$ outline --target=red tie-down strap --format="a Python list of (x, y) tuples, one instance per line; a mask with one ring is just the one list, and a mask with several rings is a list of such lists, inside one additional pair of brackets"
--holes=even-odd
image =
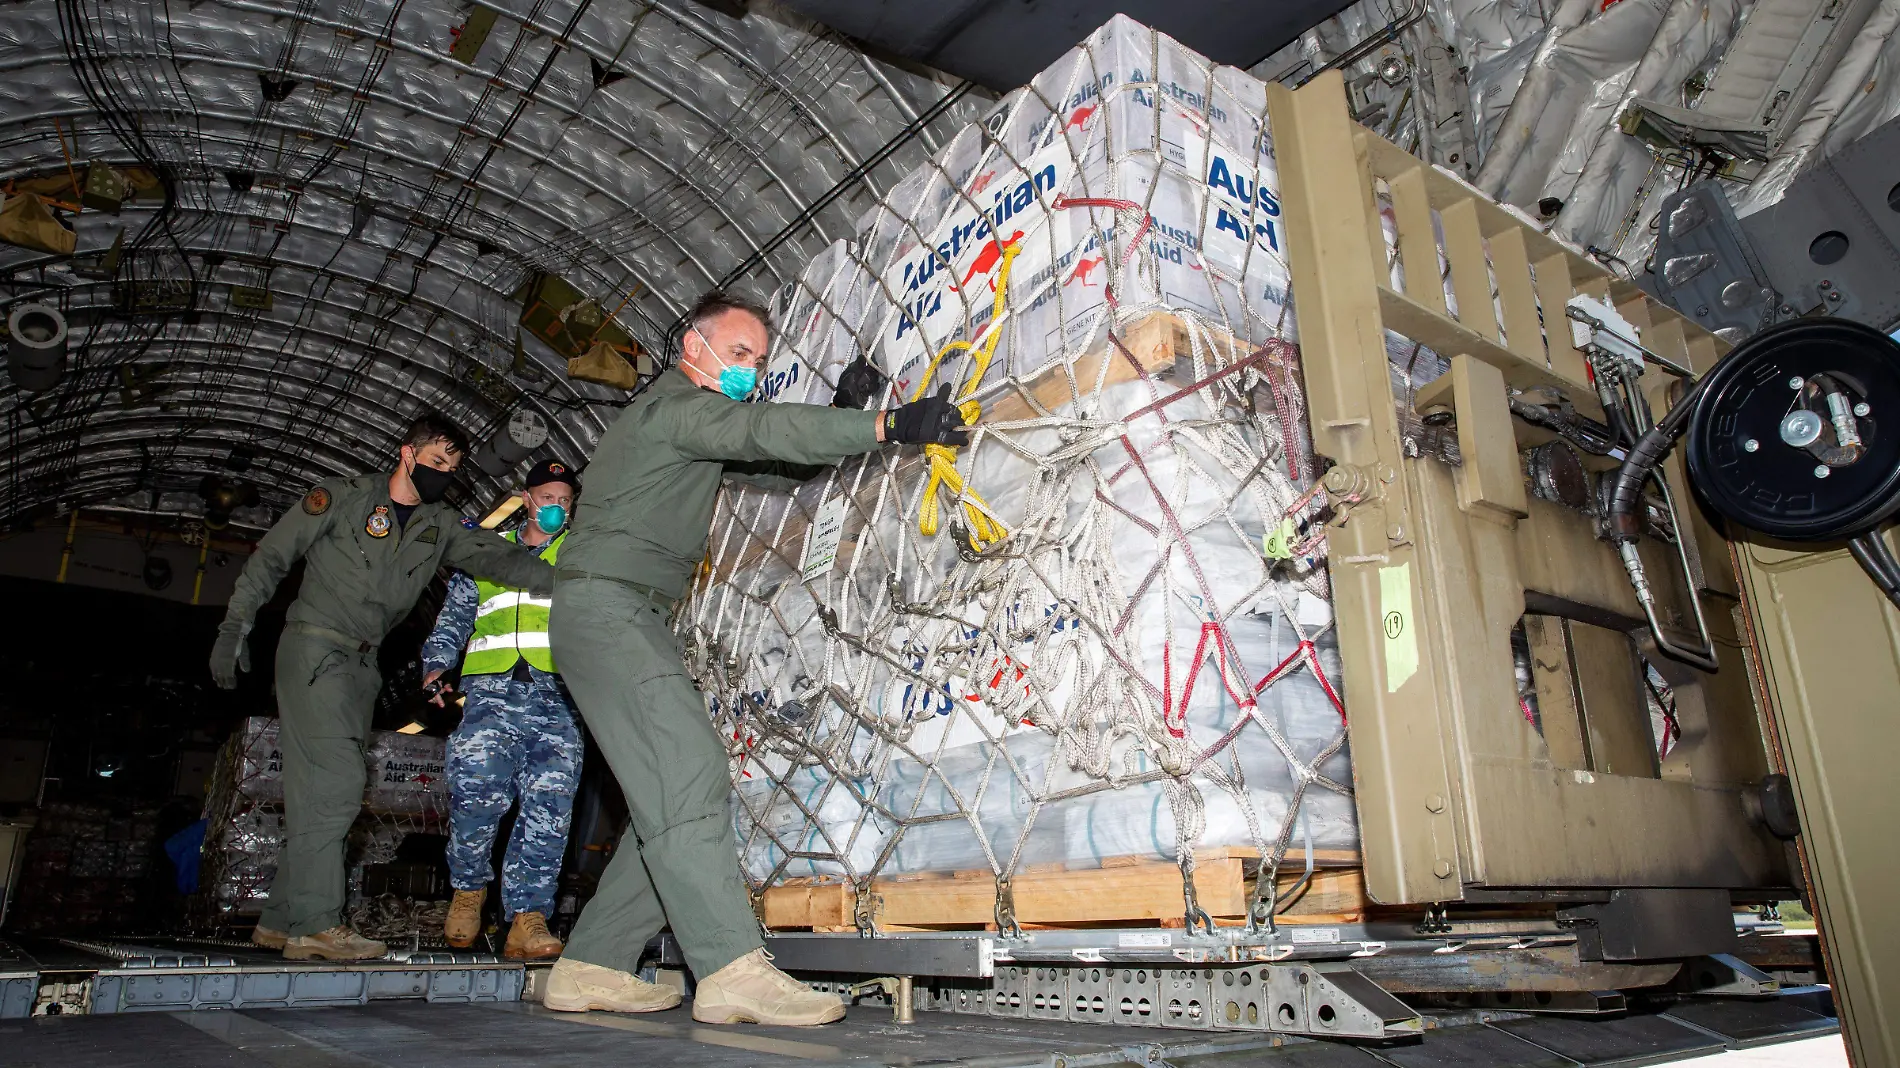
[(1255, 685), (1250, 693), (1238, 692), (1229, 675), (1226, 654), (1227, 639), (1222, 624), (1211, 621), (1202, 624), (1193, 663), (1187, 675), (1177, 713), (1172, 701), (1170, 649), (1163, 650), (1164, 684), (1164, 725), (1173, 737), (1184, 738), (1187, 710), (1200, 666), (1205, 658), (1210, 638), (1214, 641), (1217, 667), (1229, 694), (1243, 710), (1255, 705), (1257, 695), (1290, 673), (1302, 663), (1309, 667), (1345, 726), (1347, 719), (1343, 703), (1317, 657), (1315, 642), (1309, 639), (1301, 640), (1295, 650)]
[(1309, 667), (1338, 714), (1343, 726), (1347, 721), (1346, 711), (1340, 698), (1325, 672), (1317, 656), (1315, 643), (1309, 639), (1302, 639), (1294, 651), (1262, 679), (1253, 689), (1256, 695), (1286, 675), (1303, 660)]
[(738, 768), (742, 777), (748, 779), (752, 777), (750, 772), (745, 770), (745, 766), (751, 755), (751, 751), (758, 739), (757, 734), (747, 737), (744, 727), (740, 726), (734, 729), (733, 736), (734, 741), (744, 740), (746, 752), (742, 753)]
[[(1292, 381), (1297, 374), (1299, 348), (1286, 340), (1275, 338), (1267, 341), (1257, 350), (1162, 398), (1140, 408), (1123, 417), (1124, 424), (1152, 413), (1162, 413), (1163, 422), (1167, 420), (1164, 410), (1171, 405), (1230, 375), (1250, 367), (1259, 369), (1272, 397), (1280, 420), (1284, 458), (1290, 474), (1297, 483), (1305, 478), (1297, 427), (1299, 419), (1290, 396), (1293, 390)], [(1144, 379), (1148, 377), (1146, 370), (1112, 331), (1109, 336), (1112, 343)]]
[[(1052, 203), (1054, 210), (1094, 207), (1106, 208), (1118, 211), (1142, 211), (1142, 204), (1131, 200), (1112, 198), (1090, 197), (1072, 198), (1059, 195)], [(1123, 254), (1125, 257), (1133, 254), (1154, 223), (1153, 215), (1144, 212), (1142, 221)]]
[[(1229, 693), (1234, 696), (1243, 713), (1223, 736), (1196, 757), (1193, 766), (1197, 768), (1214, 758), (1238, 737), (1252, 717), (1251, 713), (1257, 708), (1256, 696), (1303, 663), (1309, 666), (1341, 717), (1342, 727), (1347, 723), (1343, 704), (1318, 660), (1314, 643), (1310, 640), (1302, 640), (1293, 652), (1254, 686), (1251, 694), (1239, 696), (1228, 682)], [(1177, 729), (1168, 714), (1164, 713), (1164, 723), (1175, 737), (1183, 737), (1187, 699), (1191, 694), (1193, 677), (1191, 672), (1182, 698), (1181, 729)], [(1204, 624), (1200, 653), (1204, 653), (1207, 636), (1211, 627), (1217, 639), (1224, 638), (1218, 623)], [(1167, 650), (1164, 650), (1164, 678), (1169, 674)], [(1224, 656), (1221, 661), (1223, 680), (1227, 681)]]

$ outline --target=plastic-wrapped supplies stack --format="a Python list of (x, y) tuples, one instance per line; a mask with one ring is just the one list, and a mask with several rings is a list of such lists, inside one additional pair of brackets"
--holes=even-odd
[[(729, 482), (712, 527), (708, 563), (675, 618), (688, 658), (731, 753), (743, 867), (756, 886), (793, 876), (838, 875), (857, 883), (905, 872), (986, 869), (1002, 877), (1028, 866), (1141, 855), (1190, 865), (1194, 849), (1250, 845), (1290, 865), (1358, 843), (1315, 479), (1306, 426), (1264, 84), (1118, 16), (884, 195), (849, 242), (838, 241), (775, 300), (778, 335), (762, 389), (771, 403), (830, 403), (842, 369), (862, 357), (889, 376), (884, 408), (951, 384), (979, 424), (967, 448), (885, 449), (784, 493)], [(1418, 349), (1393, 343), (1395, 366)]]
[(18, 899), (8, 916), (9, 927), (17, 931), (66, 933), (125, 930), (137, 925), (139, 900), (157, 848), (158, 809), (142, 807), (126, 811), (83, 802), (57, 801), (45, 805), (25, 844)]
[[(279, 720), (251, 716), (221, 749), (206, 801), (207, 829), (196, 914), (208, 924), (229, 913), (253, 914), (262, 909), (275, 873), (284, 835), (283, 755), (278, 744)], [(403, 838), (410, 833), (444, 833), (449, 808), (444, 739), (373, 731), (365, 755), (364, 811), (350, 831), (346, 853), (351, 904), (357, 903), (364, 866), (392, 861)]]

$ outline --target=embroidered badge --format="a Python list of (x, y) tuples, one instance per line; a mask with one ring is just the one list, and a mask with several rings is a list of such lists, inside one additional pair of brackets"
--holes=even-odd
[(388, 536), (393, 526), (388, 507), (379, 504), (366, 520), (365, 530), (372, 538), (383, 538)]
[(462, 527), (471, 530), (478, 529), (478, 523), (472, 518), (465, 517), (460, 520)]
[(302, 508), (308, 514), (314, 516), (324, 514), (331, 505), (331, 496), (328, 490), (320, 485), (311, 489), (306, 495), (302, 502)]
[(422, 531), (417, 537), (416, 542), (426, 544), (437, 544), (439, 536), (437, 528), (432, 526)]
[(562, 464), (558, 463), (551, 463), (548, 468), (550, 474), (559, 475), (565, 473), (565, 468)]

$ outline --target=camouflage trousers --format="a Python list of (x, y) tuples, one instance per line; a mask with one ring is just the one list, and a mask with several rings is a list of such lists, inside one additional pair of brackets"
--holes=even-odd
[(551, 916), (585, 747), (574, 709), (565, 694), (544, 684), (516, 681), (504, 674), (469, 676), (462, 680), (466, 701), (461, 722), (448, 740), (447, 772), (451, 797), (451, 832), (447, 853), (452, 885), (459, 890), (483, 889), (493, 878), (491, 858), (498, 825), (513, 804), (520, 802), (502, 870), (503, 917), (529, 911)]

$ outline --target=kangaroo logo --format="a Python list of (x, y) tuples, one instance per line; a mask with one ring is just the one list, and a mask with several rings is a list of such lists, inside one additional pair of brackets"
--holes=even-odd
[[(994, 238), (986, 241), (960, 282), (950, 287), (954, 291), (960, 292), (977, 275), (987, 275), (1000, 264), (1005, 246), (1016, 243), (1024, 237), (1024, 233), (1018, 229), (1012, 233), (1010, 237), (1000, 243)], [(995, 288), (995, 279), (989, 279), (989, 287), (992, 292)]]
[(1085, 288), (1093, 285), (1087, 280), (1094, 270), (1102, 266), (1105, 261), (1104, 257), (1086, 257), (1079, 260), (1071, 274), (1064, 282), (1064, 286), (1079, 279)]

